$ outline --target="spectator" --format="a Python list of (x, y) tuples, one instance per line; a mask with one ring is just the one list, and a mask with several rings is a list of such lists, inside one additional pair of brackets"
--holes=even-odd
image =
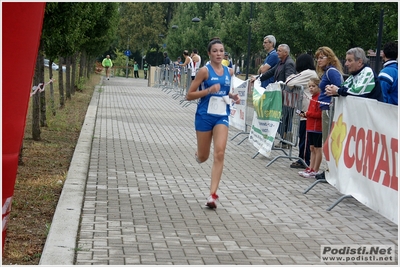
[(197, 49), (193, 49), (192, 52), (191, 56), (193, 63), (193, 67), (195, 74), (197, 73), (201, 65), (201, 58), (198, 54), (198, 50)]
[[(331, 48), (324, 46), (318, 48), (315, 54), (315, 57), (317, 61), (316, 71), (321, 81), (319, 87), (321, 91), (318, 99), (322, 113), (322, 142), (325, 143), (326, 138), (327, 138), (330, 126), (329, 124), (330, 120), (329, 114), (330, 110), (331, 96), (325, 95), (325, 89), (327, 85), (333, 84), (339, 86), (343, 83), (343, 72), (341, 63)], [(316, 179), (325, 179), (325, 173), (323, 172), (316, 175)], [(333, 116), (333, 112), (331, 115)]]
[(171, 63), (171, 61), (169, 57), (168, 56), (167, 52), (165, 52), (163, 53), (164, 57), (163, 64), (166, 65), (172, 64)]
[[(266, 37), (265, 35), (263, 42), (263, 46), (265, 50), (267, 53), (267, 55), (264, 61), (264, 64), (258, 69), (258, 73), (259, 75), (264, 73), (274, 66), (279, 62), (279, 58), (277, 53), (275, 49), (276, 41), (275, 37), (272, 35), (267, 35)], [(262, 80), (261, 86), (265, 88), (267, 87), (269, 83), (273, 83), (275, 78), (271, 77), (270, 78), (263, 81)]]
[[(178, 65), (190, 69), (191, 73), (191, 79), (194, 80), (196, 74), (194, 70), (193, 64), (193, 60), (192, 59), (189, 55), (189, 54), (188, 50), (184, 50), (183, 55), (185, 59), (184, 63)], [(185, 72), (186, 74), (186, 71)]]
[(240, 103), (240, 97), (236, 94), (230, 93), (230, 88), (233, 70), (226, 67), (221, 64), (221, 57), (224, 52), (224, 46), (220, 40), (212, 40), (208, 46), (208, 55), (210, 59), (210, 63), (200, 69), (194, 80), (192, 82), (186, 96), (186, 100), (190, 100), (200, 99), (197, 108), (195, 118), (195, 126), (197, 141), (197, 149), (195, 155), (196, 161), (200, 163), (204, 162), (209, 158), (212, 141), (214, 150), (213, 156), (214, 158), (211, 170), (211, 177), (210, 194), (205, 205), (213, 210), (217, 207), (216, 202), (218, 198), (217, 192), (223, 171), (225, 152), (228, 137), (229, 123), (230, 107), (228, 99), (232, 98), (236, 103)]
[(322, 112), (319, 105), (318, 101), (318, 97), (320, 93), (319, 85), (321, 81), (317, 78), (311, 78), (308, 84), (309, 91), (313, 95), (307, 111), (299, 114), (302, 116), (307, 118), (306, 126), (307, 132), (307, 138), (310, 145), (311, 154), (310, 165), (305, 171), (300, 171), (298, 175), (305, 177), (305, 178), (314, 177), (318, 174), (319, 169), (322, 159)]
[(176, 61), (173, 63), (178, 66), (180, 65), (178, 64), (183, 64), (182, 59), (181, 61), (181, 57), (178, 56)]
[(147, 73), (149, 65), (148, 64), (146, 60), (145, 61), (143, 66), (144, 74), (144, 78), (147, 79)]
[(240, 68), (238, 64), (236, 67), (236, 73), (237, 75), (241, 74)]
[(177, 57), (177, 59), (174, 63), (174, 81), (179, 85), (180, 85), (181, 75), (181, 69), (180, 64), (182, 64), (183, 63), (181, 59), (181, 57)]
[[(383, 102), (383, 97), (381, 89), (379, 80), (374, 72), (371, 68), (367, 66), (368, 60), (363, 49), (358, 47), (349, 49), (346, 53), (346, 60), (345, 65), (348, 69), (349, 73), (351, 74), (342, 85), (339, 86), (331, 84), (326, 86), (326, 95), (331, 96), (345, 96), (350, 95), (360, 97), (370, 98), (378, 100)], [(325, 174), (323, 173), (316, 176), (316, 179), (325, 179)]]
[[(279, 61), (274, 67), (270, 68), (267, 72), (263, 73), (260, 77), (261, 82), (273, 77), (275, 79), (272, 81), (277, 82), (282, 81), (282, 82), (286, 81), (289, 76), (296, 73), (294, 60), (290, 56), (290, 47), (286, 44), (282, 44), (278, 46), (277, 55), (278, 53)], [(279, 126), (278, 131), (282, 139), (289, 140), (290, 138), (289, 132), (291, 131), (290, 126), (290, 114), (293, 114), (293, 108), (288, 107), (283, 105), (282, 110), (282, 122)], [(257, 77), (252, 77), (250, 82), (254, 82)], [(281, 144), (284, 149), (289, 147), (285, 144)]]
[(227, 67), (232, 68), (232, 63), (229, 59), (229, 54), (230, 53), (226, 52), (224, 54), (224, 59), (222, 61), (222, 65), (227, 66)]
[(368, 60), (363, 49), (358, 47), (349, 49), (346, 53), (346, 60), (345, 65), (348, 69), (350, 74), (351, 74), (341, 86), (331, 85), (326, 86), (326, 94), (329, 96), (345, 96), (350, 95), (358, 97), (362, 97), (374, 99), (383, 102), (383, 97), (379, 81), (376, 75), (372, 69), (368, 65), (367, 67)]
[[(271, 68), (266, 72), (265, 72), (260, 76), (260, 80), (261, 82), (266, 80), (272, 77), (274, 78), (273, 81), (276, 82), (280, 81), (284, 82), (289, 76), (296, 73), (295, 66), (295, 64), (293, 60), (290, 55), (290, 47), (286, 44), (282, 44), (278, 46), (277, 54), (278, 54), (279, 61), (275, 66)], [(252, 78), (252, 82), (256, 79)]]
[(139, 67), (139, 66), (137, 62), (135, 60), (134, 65), (134, 76), (135, 78), (139, 78), (139, 73), (138, 75)]
[(167, 52), (164, 52), (163, 54), (164, 56), (163, 63), (165, 67), (164, 72), (163, 79), (164, 81), (167, 80), (167, 68), (170, 63), (171, 65), (171, 61), (169, 57), (168, 56)]
[(104, 58), (102, 62), (102, 66), (106, 69), (106, 76), (107, 80), (109, 80), (110, 72), (111, 67), (112, 69), (113, 64), (111, 58), (110, 60), (110, 55), (107, 55), (106, 58)]
[[(303, 93), (302, 107), (301, 111), (307, 111), (309, 106), (312, 95), (309, 89), (308, 81), (309, 82), (311, 78), (319, 78), (315, 70), (314, 60), (313, 57), (307, 54), (302, 54), (297, 57), (296, 62), (296, 68), (297, 74), (293, 74), (288, 77), (286, 81), (286, 85), (290, 87), (297, 85), (303, 86)], [(305, 167), (301, 160), (297, 160), (290, 165), (291, 168), (307, 168), (310, 164), (310, 147), (306, 137), (306, 122), (307, 118), (305, 116), (301, 116), (300, 120), (299, 135), (299, 156), (307, 165)]]
[(389, 42), (384, 45), (383, 52), (383, 57), (384, 63), (383, 68), (379, 74), (378, 78), (381, 86), (383, 97), (384, 102), (395, 105), (398, 105), (398, 64), (397, 60), (398, 56), (398, 47), (397, 43), (393, 42)]

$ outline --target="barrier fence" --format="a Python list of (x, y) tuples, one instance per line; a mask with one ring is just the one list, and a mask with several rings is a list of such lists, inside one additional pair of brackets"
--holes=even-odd
[[(305, 194), (319, 183), (329, 184), (333, 186), (343, 195), (327, 209), (328, 212), (344, 199), (353, 198), (398, 224), (398, 170), (397, 166), (398, 142), (398, 123), (397, 106), (379, 102), (374, 100), (357, 97), (348, 96), (334, 99), (329, 111), (330, 124), (329, 135), (323, 146), (323, 150), (329, 169), (326, 173), (326, 179), (313, 182), (303, 193)], [(252, 157), (254, 158), (259, 154), (269, 157), (271, 150), (281, 151), (284, 155), (275, 156), (266, 166), (267, 167), (279, 158), (298, 159), (305, 163), (303, 159), (292, 155), (292, 149), (298, 145), (300, 122), (300, 117), (296, 115), (296, 109), (301, 110), (304, 92), (302, 86), (295, 86), (291, 88), (281, 83), (270, 84), (266, 89), (262, 88), (256, 80), (253, 90), (252, 106), (247, 99), (249, 80), (243, 81), (234, 76), (233, 81), (235, 92), (240, 94), (242, 102), (235, 107), (231, 108), (230, 125), (240, 130), (231, 140), (242, 134), (249, 135), (238, 144), (248, 138), (259, 151)], [(197, 101), (188, 101), (184, 98), (191, 84), (190, 69), (165, 65), (157, 67), (154, 77), (154, 87), (160, 88), (168, 94), (174, 92), (171, 96), (175, 99), (180, 99), (179, 104), (185, 107)], [(247, 132), (247, 113), (253, 112), (253, 118), (250, 132)], [(264, 99), (270, 99), (264, 103), (279, 105), (275, 106), (261, 105), (256, 100), (257, 94)], [(271, 97), (277, 98), (271, 101)], [(261, 117), (267, 115), (265, 119)]]
[[(251, 133), (249, 137), (253, 144), (260, 150), (252, 157), (254, 158), (261, 153), (268, 158), (271, 150), (280, 150), (284, 155), (277, 156), (269, 162), (266, 166), (267, 167), (280, 158), (286, 158), (291, 160), (296, 159), (300, 160), (306, 165), (303, 159), (292, 155), (293, 147), (297, 147), (300, 127), (300, 117), (295, 112), (302, 109), (303, 93), (303, 89), (302, 85), (291, 88), (282, 83), (275, 83), (268, 86), (265, 91), (261, 88), (259, 83), (254, 84), (255, 89), (262, 90), (263, 98), (267, 99), (275, 96), (277, 98), (272, 101), (264, 101), (264, 105), (263, 110), (267, 111), (271, 114), (269, 118), (260, 119), (260, 114), (254, 112)], [(281, 116), (273, 118), (274, 114), (270, 110), (278, 111), (278, 108), (281, 112)], [(271, 132), (262, 131), (263, 128), (268, 128), (268, 125), (274, 126), (278, 129), (269, 128)], [(266, 134), (264, 132), (268, 133), (268, 138), (269, 142), (265, 143), (262, 134)], [(274, 105), (279, 104), (279, 100), (283, 104), (278, 107), (274, 107)], [(267, 123), (266, 127), (261, 126)], [(277, 145), (273, 144), (278, 141)]]
[(168, 65), (161, 65), (155, 69), (154, 82), (154, 86), (159, 88), (169, 94), (169, 93), (173, 92), (172, 96), (175, 100), (180, 98), (180, 104), (184, 107), (186, 107), (193, 103), (197, 103), (197, 101), (189, 101), (185, 99), (187, 92), (190, 87), (191, 83), (191, 69), (181, 66), (177, 66), (173, 64)]
[[(325, 173), (326, 180), (324, 182), (332, 185), (343, 195), (327, 209), (329, 211), (343, 200), (347, 198), (353, 198), (384, 216), (398, 225), (398, 117), (397, 106), (379, 102), (377, 100), (348, 96), (336, 98), (330, 108), (335, 110), (330, 118), (331, 131), (323, 146), (323, 152), (329, 168)], [(304, 193), (308, 192), (317, 182), (314, 182)]]

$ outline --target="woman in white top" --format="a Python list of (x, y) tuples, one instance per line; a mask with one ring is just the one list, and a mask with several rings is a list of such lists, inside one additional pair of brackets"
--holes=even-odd
[(194, 70), (193, 61), (189, 54), (188, 50), (184, 50), (183, 55), (185, 59), (185, 60), (183, 64), (179, 64), (179, 66), (182, 66), (187, 68), (191, 70), (191, 77), (193, 81), (196, 73)]
[(198, 54), (198, 50), (197, 49), (193, 49), (192, 52), (191, 57), (193, 61), (194, 74), (195, 73), (196, 75), (201, 65), (201, 58)]
[[(312, 56), (307, 54), (302, 54), (297, 57), (296, 62), (296, 70), (297, 74), (293, 74), (289, 76), (285, 82), (287, 86), (292, 87), (296, 85), (303, 86), (304, 93), (302, 103), (302, 111), (306, 112), (310, 103), (311, 94), (308, 88), (308, 83), (311, 78), (318, 78), (315, 68), (314, 60)], [(307, 141), (306, 132), (306, 118), (302, 117), (300, 118), (299, 139), (299, 158), (303, 159), (308, 166), (310, 162), (310, 149), (309, 145)], [(290, 165), (291, 168), (301, 168), (303, 169), (307, 167), (299, 159)]]

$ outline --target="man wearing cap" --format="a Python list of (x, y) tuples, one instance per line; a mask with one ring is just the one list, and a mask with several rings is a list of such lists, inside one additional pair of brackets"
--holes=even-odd
[(221, 63), (221, 64), (230, 68), (232, 68), (232, 63), (229, 59), (229, 55), (227, 51), (226, 53), (225, 51), (224, 58)]
[[(260, 75), (266, 72), (273, 67), (278, 64), (279, 60), (278, 54), (277, 53), (275, 49), (276, 41), (275, 37), (272, 35), (268, 35), (264, 37), (263, 46), (267, 54), (267, 55), (264, 61), (264, 64), (259, 67), (258, 71), (258, 75)], [(265, 88), (267, 87), (269, 83), (273, 83), (274, 81), (274, 77), (271, 77), (267, 79), (263, 81), (262, 80), (261, 86)]]

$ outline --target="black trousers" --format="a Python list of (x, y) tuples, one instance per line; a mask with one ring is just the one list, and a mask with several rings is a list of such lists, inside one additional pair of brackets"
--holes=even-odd
[(299, 134), (299, 157), (303, 159), (306, 163), (308, 166), (310, 163), (310, 147), (307, 141), (306, 124), (306, 120), (302, 120), (300, 121)]

